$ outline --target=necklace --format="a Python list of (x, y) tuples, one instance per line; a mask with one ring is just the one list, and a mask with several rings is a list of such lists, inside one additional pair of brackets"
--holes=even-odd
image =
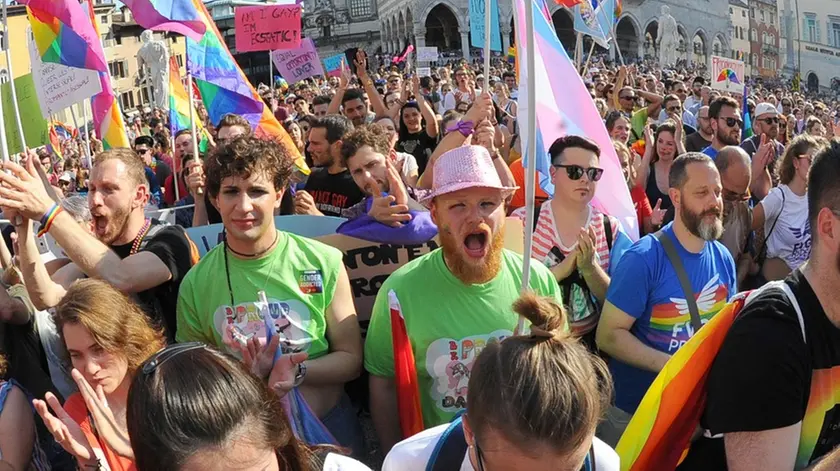
[(240, 257), (247, 258), (258, 258), (270, 251), (274, 248), (277, 243), (279, 239), (279, 235), (275, 232), (275, 238), (271, 245), (262, 251), (252, 254), (248, 254), (239, 252), (235, 250), (230, 246), (225, 243), (226, 249)]
[(144, 224), (140, 230), (138, 234), (134, 240), (130, 251), (129, 256), (136, 254), (138, 252), (143, 239), (147, 234), (150, 229), (151, 225), (151, 219), (147, 218)]
[[(231, 308), (236, 307), (232, 286), (230, 272), (230, 266), (228, 258), (228, 250), (239, 256), (248, 257), (258, 257), (276, 248), (279, 238), (279, 234), (275, 229), (275, 239), (269, 248), (257, 254), (252, 255), (242, 254), (231, 249), (226, 240), (226, 231), (223, 232), (224, 256), (224, 260), (226, 279), (230, 298)], [(273, 272), (274, 265), (278, 257), (274, 257), (269, 267), (268, 272), (261, 291), (265, 291), (268, 282)]]

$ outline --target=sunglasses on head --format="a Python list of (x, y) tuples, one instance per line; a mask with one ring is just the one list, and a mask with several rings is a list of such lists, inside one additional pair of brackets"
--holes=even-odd
[(724, 118), (723, 117), (719, 119), (721, 119), (725, 120), (727, 126), (730, 127), (735, 127), (737, 124), (737, 127), (742, 128), (743, 126), (743, 122), (741, 119), (732, 117), (728, 117)]
[(576, 181), (581, 179), (584, 174), (586, 174), (589, 180), (595, 182), (599, 181), (603, 174), (604, 170), (600, 168), (594, 167), (585, 168), (578, 165), (569, 165), (555, 164), (554, 167), (565, 169), (566, 173), (570, 180)]
[(762, 121), (769, 125), (776, 124), (780, 123), (780, 119), (777, 117), (769, 117), (767, 118), (759, 119), (759, 121)]

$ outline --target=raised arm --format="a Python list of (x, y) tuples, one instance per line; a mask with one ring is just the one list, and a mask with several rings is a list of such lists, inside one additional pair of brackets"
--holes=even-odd
[(355, 63), (357, 70), (357, 75), (369, 99), (374, 112), (378, 116), (383, 116), (387, 115), (387, 109), (382, 97), (374, 85), (373, 81), (369, 76), (367, 72), (367, 61), (363, 49), (358, 49), (356, 56)]
[(415, 75), (411, 79), (411, 84), (414, 96), (417, 102), (426, 126), (426, 133), (429, 137), (436, 138), (438, 135), (438, 122), (435, 114), (431, 107), (425, 99), (420, 89), (419, 76)]

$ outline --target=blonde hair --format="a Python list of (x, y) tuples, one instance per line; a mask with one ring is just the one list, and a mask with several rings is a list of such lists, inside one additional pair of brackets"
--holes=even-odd
[(116, 148), (101, 152), (95, 156), (93, 166), (96, 167), (110, 160), (120, 160), (126, 167), (126, 172), (131, 181), (137, 186), (144, 185), (148, 185), (145, 172), (145, 165), (142, 159), (137, 153), (130, 149), (126, 148)]
[(123, 293), (104, 281), (93, 279), (84, 279), (75, 282), (69, 289), (56, 308), (55, 321), (63, 340), (63, 326), (70, 324), (77, 324), (86, 328), (98, 346), (110, 353), (122, 356), (127, 360), (129, 372), (133, 374), (144, 361), (165, 346), (164, 337), (160, 329), (153, 326), (146, 314), (131, 300)]
[(528, 319), (533, 325), (531, 335), (510, 337), (500, 342), (489, 342), (472, 366), (468, 388), (468, 421), (479, 441), (489, 428), (518, 448), (529, 449), (542, 445), (562, 454), (576, 451), (593, 436), (597, 425), (609, 405), (613, 389), (612, 383), (606, 364), (569, 333), (567, 327), (567, 316), (563, 307), (550, 298), (542, 298), (529, 293), (521, 296), (513, 305), (514, 311)]

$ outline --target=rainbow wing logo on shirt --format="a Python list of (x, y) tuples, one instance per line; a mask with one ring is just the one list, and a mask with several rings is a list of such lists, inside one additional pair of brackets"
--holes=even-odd
[[(650, 320), (650, 326), (652, 330), (648, 339), (668, 353), (673, 353), (688, 341), (694, 334), (687, 300), (683, 298), (671, 297), (669, 303), (656, 305), (652, 310)], [(728, 295), (728, 290), (725, 284), (720, 281), (719, 275), (715, 274), (706, 284), (696, 298), (702, 324), (706, 323), (723, 308), (727, 301)]]
[(829, 438), (821, 441), (820, 436), (825, 430), (835, 430), (840, 420), (840, 414), (836, 409), (840, 401), (840, 365), (829, 369), (818, 369), (813, 371), (810, 390), (810, 396), (802, 424), (796, 463), (796, 469), (802, 469), (808, 466), (814, 456), (822, 456), (832, 450), (837, 443)]

